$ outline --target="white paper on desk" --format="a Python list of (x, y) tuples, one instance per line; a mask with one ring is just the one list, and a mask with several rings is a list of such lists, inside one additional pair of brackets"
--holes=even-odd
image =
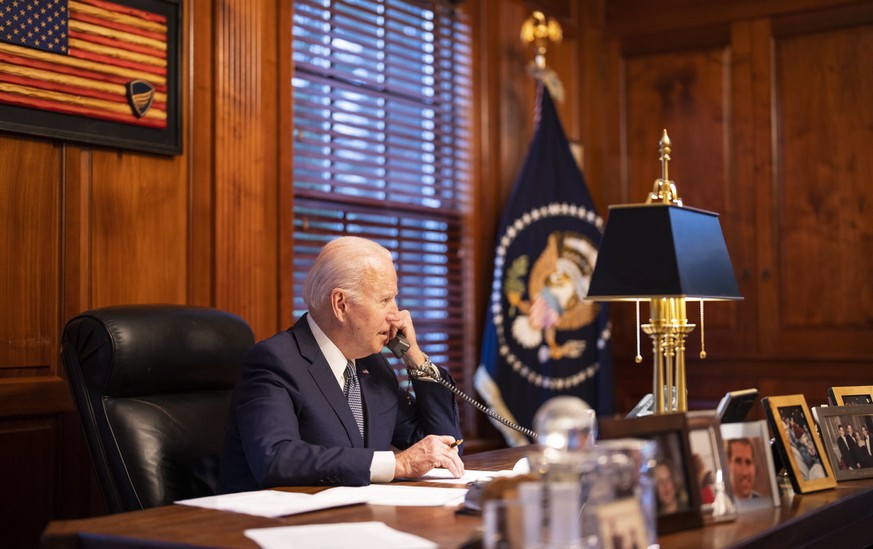
[(465, 485), (469, 483), (481, 480), (489, 480), (500, 477), (517, 475), (514, 471), (508, 470), (496, 471), (466, 470), (463, 476), (459, 478), (454, 478), (448, 470), (443, 468), (434, 468), (423, 476), (415, 479), (417, 481), (423, 481), (439, 483)]
[(431, 549), (436, 548), (437, 544), (421, 537), (396, 530), (380, 522), (357, 522), (353, 523), (319, 524), (251, 529), (245, 530), (244, 534), (265, 549), (284, 549), (291, 547), (298, 549), (318, 549), (341, 546), (348, 549)]
[(365, 500), (352, 494), (328, 494), (329, 490), (314, 494), (310, 494), (269, 490), (261, 490), (176, 501), (181, 504), (266, 517), (277, 517), (303, 513), (328, 508), (365, 503)]
[(457, 505), (463, 503), (467, 490), (455, 488), (427, 487), (381, 484), (372, 484), (368, 486), (356, 487), (337, 487), (326, 490), (321, 493), (326, 494), (330, 493), (339, 499), (360, 499), (369, 504), (378, 505), (401, 506), (434, 506)]
[(529, 461), (527, 457), (523, 457), (517, 461), (512, 470), (514, 474), (523, 474), (530, 473), (530, 465)]

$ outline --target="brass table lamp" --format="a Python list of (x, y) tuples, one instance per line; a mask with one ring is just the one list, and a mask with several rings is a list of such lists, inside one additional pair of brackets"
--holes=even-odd
[[(671, 152), (671, 143), (665, 129), (660, 144), (661, 173), (645, 203), (610, 206), (608, 219), (592, 277), (587, 298), (594, 301), (633, 301), (637, 303), (637, 321), (639, 325), (639, 300), (650, 300), (650, 320), (640, 328), (652, 338), (654, 358), (653, 377), (654, 414), (687, 410), (685, 344), (687, 336), (697, 325), (687, 322), (686, 301), (701, 301), (701, 321), (703, 317), (703, 301), (742, 300), (718, 219), (718, 214), (683, 206), (674, 182), (668, 179), (668, 164)], [(642, 360), (638, 351), (637, 362)], [(675, 389), (675, 401), (671, 396)]]

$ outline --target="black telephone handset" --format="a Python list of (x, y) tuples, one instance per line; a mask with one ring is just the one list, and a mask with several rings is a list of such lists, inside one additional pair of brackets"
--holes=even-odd
[(407, 352), (410, 347), (410, 345), (402, 332), (398, 332), (396, 336), (387, 343), (386, 345), (398, 359), (402, 359), (403, 355)]
[[(458, 397), (476, 408), (490, 417), (511, 428), (531, 438), (535, 441), (538, 438), (536, 433), (531, 430), (516, 424), (504, 418), (489, 408), (464, 393), (440, 376), (434, 376), (432, 372), (414, 369), (407, 364), (407, 370), (412, 374), (421, 377), (425, 377), (436, 382), (445, 387)], [(402, 332), (398, 332), (396, 336), (389, 341), (386, 345), (391, 352), (399, 359), (401, 360), (410, 347), (410, 345)]]

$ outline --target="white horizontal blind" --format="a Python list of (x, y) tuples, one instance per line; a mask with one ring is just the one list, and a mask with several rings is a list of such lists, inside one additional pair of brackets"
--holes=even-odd
[(302, 282), (322, 244), (340, 235), (358, 235), (376, 240), (392, 251), (398, 271), (399, 306), (411, 310), (422, 347), (437, 364), (448, 367), (457, 381), (462, 381), (462, 347), (465, 309), (463, 217), (468, 206), (469, 174), (470, 31), (463, 15), (446, 0), (298, 0), (294, 2), (293, 48), (294, 74), (294, 296), (295, 317), (306, 310), (301, 297)]

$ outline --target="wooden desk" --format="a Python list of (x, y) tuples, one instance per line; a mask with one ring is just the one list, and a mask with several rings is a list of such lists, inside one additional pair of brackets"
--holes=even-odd
[[(476, 538), (481, 527), (481, 517), (457, 514), (451, 509), (436, 507), (403, 507), (360, 505), (273, 519), (179, 505), (172, 505), (153, 509), (81, 520), (51, 522), (43, 533), (42, 545), (45, 549), (112, 547), (127, 545), (172, 547), (177, 546), (258, 547), (242, 533), (245, 529), (289, 525), (359, 521), (381, 521), (393, 528), (427, 538), (446, 548), (457, 548)], [(744, 513), (736, 521), (660, 536), (661, 549), (682, 549), (752, 547), (802, 547), (806, 546), (865, 547), (873, 545), (873, 479), (840, 483), (836, 489), (795, 497), (791, 503), (778, 508)], [(527, 450), (516, 448), (499, 450), (466, 456), (464, 460), (467, 468), (482, 470), (509, 469)]]

